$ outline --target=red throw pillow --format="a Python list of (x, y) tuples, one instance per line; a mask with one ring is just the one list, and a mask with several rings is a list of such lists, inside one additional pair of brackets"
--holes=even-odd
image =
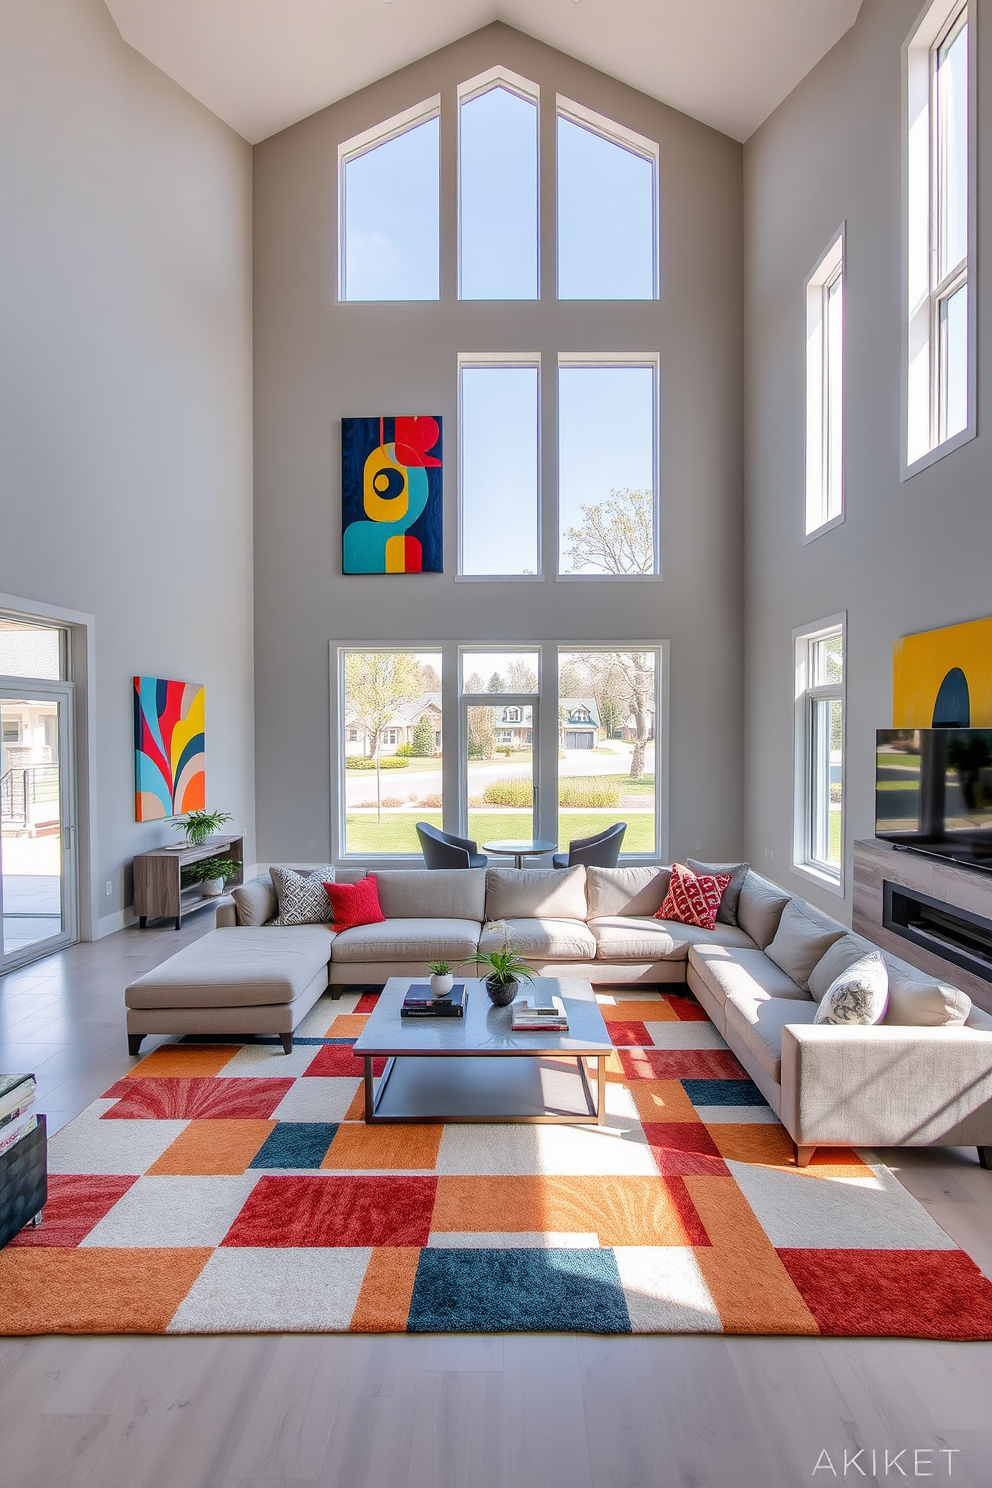
[(731, 881), (733, 875), (697, 875), (684, 865), (674, 864), (669, 889), (661, 908), (656, 913), (656, 918), (684, 923), (710, 930), (715, 928), (717, 911), (724, 893)]
[(379, 901), (376, 875), (370, 874), (353, 884), (324, 884), (331, 904), (334, 930), (340, 931), (363, 925), (381, 922), (385, 920)]

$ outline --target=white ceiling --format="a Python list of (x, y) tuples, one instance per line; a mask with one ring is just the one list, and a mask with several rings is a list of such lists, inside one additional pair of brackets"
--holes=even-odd
[(740, 140), (746, 139), (854, 22), (862, 0), (561, 0), (106, 0), (123, 38), (252, 144), (494, 20), (503, 21)]

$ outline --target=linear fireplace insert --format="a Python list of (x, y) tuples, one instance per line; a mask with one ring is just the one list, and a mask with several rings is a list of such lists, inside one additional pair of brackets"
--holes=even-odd
[(992, 983), (992, 920), (936, 899), (903, 885), (883, 880), (883, 925), (894, 933), (971, 972)]

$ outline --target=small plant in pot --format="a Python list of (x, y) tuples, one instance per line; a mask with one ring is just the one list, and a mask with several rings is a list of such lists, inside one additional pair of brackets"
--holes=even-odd
[(202, 896), (206, 898), (222, 895), (225, 882), (234, 877), (241, 871), (242, 865), (239, 861), (228, 858), (213, 858), (198, 861), (188, 865), (183, 874), (184, 882), (189, 885), (200, 884)]
[(453, 978), (450, 963), (444, 960), (437, 960), (428, 964), (428, 969), (430, 976), (431, 995), (434, 1000), (441, 1000), (450, 996), (453, 986)]
[(507, 1006), (515, 999), (521, 979), (532, 980), (533, 973), (511, 943), (508, 926), (502, 921), (494, 921), (486, 928), (503, 934), (503, 944), (501, 950), (485, 952), (478, 951), (468, 959), (480, 967), (489, 968), (485, 981), (488, 997), (497, 1006)]
[(187, 846), (194, 847), (202, 846), (210, 836), (217, 832), (222, 825), (232, 819), (231, 814), (223, 812), (208, 812), (204, 810), (197, 810), (189, 813), (185, 818), (177, 819), (173, 824), (176, 830), (184, 831)]

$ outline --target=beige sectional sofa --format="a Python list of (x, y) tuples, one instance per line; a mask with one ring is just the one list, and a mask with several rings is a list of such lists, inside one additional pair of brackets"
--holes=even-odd
[[(737, 924), (720, 923), (711, 931), (655, 918), (667, 891), (670, 870), (647, 867), (575, 869), (389, 870), (376, 874), (384, 922), (336, 932), (331, 925), (328, 981), (333, 996), (345, 986), (377, 985), (394, 975), (424, 976), (428, 960), (463, 961), (477, 949), (502, 945), (501, 922), (536, 974), (584, 976), (603, 986), (687, 984), (794, 1139), (800, 1164), (806, 1163), (817, 1146), (975, 1145), (985, 1165), (992, 1152), (992, 1016), (973, 1006), (966, 994), (883, 952), (889, 979), (889, 1007), (880, 1026), (813, 1024), (819, 999), (835, 977), (874, 947), (829, 917), (748, 870), (736, 906)], [(218, 926), (269, 925), (278, 911), (270, 880), (266, 874), (246, 885), (218, 908)]]

